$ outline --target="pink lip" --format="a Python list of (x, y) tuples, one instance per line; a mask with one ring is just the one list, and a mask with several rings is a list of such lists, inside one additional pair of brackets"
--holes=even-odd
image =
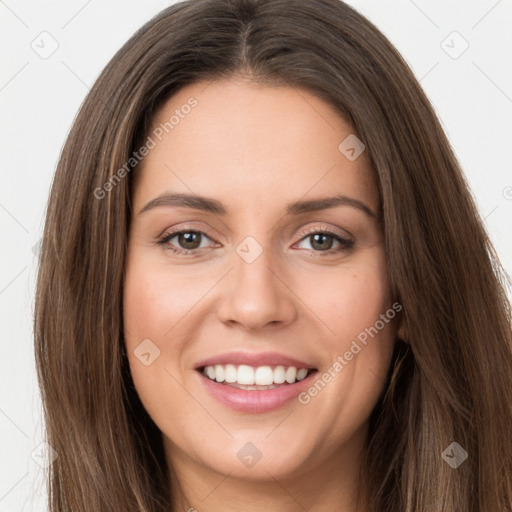
[(298, 360), (276, 352), (253, 353), (249, 352), (237, 351), (239, 352), (231, 352), (217, 355), (201, 361), (195, 365), (196, 370), (208, 366), (213, 366), (217, 364), (233, 364), (238, 365), (243, 364), (255, 367), (268, 365), (273, 366), (281, 365), (286, 366), (293, 366), (298, 369), (303, 368), (315, 368), (312, 364)]
[(311, 384), (313, 378), (317, 371), (313, 371), (304, 380), (291, 384), (284, 384), (270, 390), (246, 390), (240, 389), (213, 381), (198, 371), (198, 375), (208, 392), (216, 399), (223, 404), (236, 411), (248, 413), (261, 413), (273, 411), (285, 405), (295, 398)]

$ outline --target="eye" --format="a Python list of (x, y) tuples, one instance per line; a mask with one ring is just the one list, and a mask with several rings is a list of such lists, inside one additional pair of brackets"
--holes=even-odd
[[(166, 249), (174, 253), (183, 254), (190, 254), (208, 246), (202, 246), (201, 244), (204, 239), (210, 239), (205, 233), (197, 230), (185, 229), (180, 231), (175, 231), (164, 234), (158, 241), (158, 245), (167, 246)], [(170, 243), (172, 239), (176, 239), (174, 244)]]
[[(317, 228), (311, 229), (311, 228), (301, 233), (303, 237), (299, 244), (305, 241), (309, 241), (310, 246), (313, 251), (323, 256), (341, 252), (351, 249), (354, 245), (354, 241), (344, 237), (328, 228)], [(307, 236), (303, 236), (305, 232)], [(337, 245), (337, 247), (332, 247)]]

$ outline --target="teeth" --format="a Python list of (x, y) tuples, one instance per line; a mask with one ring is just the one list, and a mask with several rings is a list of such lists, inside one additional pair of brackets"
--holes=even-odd
[(296, 377), (298, 381), (300, 381), (304, 379), (307, 375), (308, 370), (306, 369), (299, 369), (297, 372)]
[(235, 366), (231, 364), (229, 364), (225, 366), (225, 381), (228, 383), (235, 383), (237, 380), (237, 370)]
[(279, 365), (281, 366), (277, 366), (274, 370), (274, 383), (279, 384), (281, 384), (285, 382), (286, 378), (286, 371), (284, 367), (284, 366)]
[(217, 382), (223, 382), (225, 379), (225, 374), (224, 367), (221, 365), (216, 365), (215, 368), (215, 378)]
[(286, 382), (290, 383), (291, 384), (295, 382), (296, 380), (297, 369), (294, 367), (289, 367), (286, 371)]
[(242, 365), (236, 366), (232, 364), (222, 365), (208, 366), (203, 369), (203, 374), (211, 380), (221, 383), (231, 384), (242, 389), (249, 389), (253, 390), (264, 389), (273, 389), (276, 384), (282, 384), (286, 383), (291, 384), (303, 380), (309, 374), (309, 369), (305, 368), (298, 369), (292, 366), (286, 367), (279, 365), (275, 367), (267, 366), (262, 366), (254, 368), (247, 365)]
[(274, 378), (274, 372), (270, 366), (263, 366), (257, 368), (255, 374), (255, 384), (259, 385), (263, 385), (267, 386), (273, 384)]
[(252, 367), (245, 365), (239, 365), (237, 373), (237, 382), (240, 384), (251, 385), (255, 385), (254, 371)]
[(211, 380), (215, 380), (216, 373), (215, 370), (216, 369), (212, 366), (206, 367), (207, 375)]

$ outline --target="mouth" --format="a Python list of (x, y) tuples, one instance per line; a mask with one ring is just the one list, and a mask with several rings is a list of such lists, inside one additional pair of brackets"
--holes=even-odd
[(198, 371), (212, 382), (238, 389), (253, 391), (262, 391), (275, 389), (281, 386), (289, 386), (297, 383), (303, 380), (317, 369), (311, 368), (279, 365), (273, 366), (266, 365), (255, 367), (243, 364), (238, 365), (232, 364), (219, 364), (200, 367)]
[(204, 389), (217, 401), (235, 411), (247, 413), (261, 413), (273, 411), (288, 404), (310, 385), (318, 369), (308, 363), (277, 354), (251, 354), (244, 352), (237, 352), (208, 359), (198, 364), (195, 368)]

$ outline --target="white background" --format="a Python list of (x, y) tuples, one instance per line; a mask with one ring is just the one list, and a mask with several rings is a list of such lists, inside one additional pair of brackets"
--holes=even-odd
[[(1, 259), (0, 274), (0, 512), (44, 511), (46, 498), (41, 469), (31, 456), (42, 439), (40, 400), (35, 378), (32, 331), (34, 285), (37, 267), (36, 246), (41, 237), (47, 196), (60, 150), (79, 106), (101, 69), (136, 29), (172, 1), (73, 0), (48, 2), (40, 1), (0, 0), (0, 36), (3, 51), (0, 56), (1, 173), (0, 202)], [(512, 30), (512, 0), (449, 1), (405, 0), (382, 1), (350, 0), (351, 4), (373, 21), (392, 41), (409, 63), (436, 109), (466, 174), (489, 232), (506, 270), (512, 274), (512, 173), (510, 169), (512, 146)], [(31, 46), (51, 48), (52, 38), (59, 44), (57, 50), (46, 59), (41, 58)], [(464, 39), (470, 46), (455, 60), (445, 50), (454, 55), (463, 49)]]

